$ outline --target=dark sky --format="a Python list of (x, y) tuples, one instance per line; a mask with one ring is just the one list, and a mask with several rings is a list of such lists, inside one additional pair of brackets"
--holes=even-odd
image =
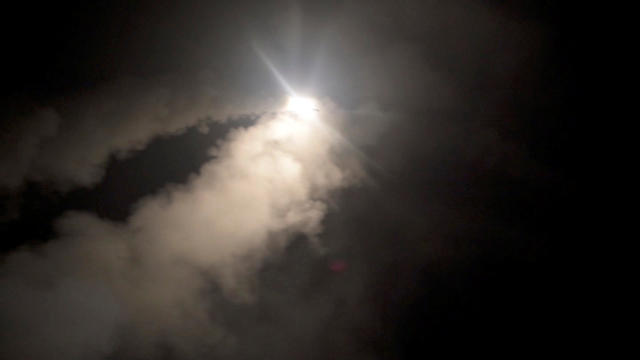
[[(584, 140), (576, 138), (577, 124), (588, 115), (583, 96), (586, 74), (583, 9), (550, 1), (161, 1), (16, 4), (2, 10), (3, 69), (0, 150), (0, 239), (0, 357), (8, 359), (409, 359), (465, 353), (515, 357), (556, 352), (571, 321), (566, 260), (558, 255), (576, 243), (585, 201), (578, 187)], [(292, 86), (321, 100), (348, 146), (317, 136), (292, 155), (311, 174), (302, 181), (279, 184), (278, 172), (260, 173), (262, 161), (244, 157), (241, 147), (262, 142), (272, 104), (287, 96), (254, 49), (264, 52)]]

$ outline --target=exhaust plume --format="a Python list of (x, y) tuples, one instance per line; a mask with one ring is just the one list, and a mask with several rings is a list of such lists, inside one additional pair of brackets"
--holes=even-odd
[(233, 301), (251, 301), (251, 276), (266, 256), (281, 249), (292, 237), (302, 235), (312, 239), (319, 235), (331, 192), (356, 181), (362, 175), (356, 159), (343, 146), (343, 142), (323, 126), (338, 126), (343, 115), (334, 106), (323, 106), (322, 120), (309, 121), (288, 112), (276, 112), (263, 116), (253, 127), (234, 129), (223, 143), (211, 150), (212, 158), (185, 184), (173, 186), (140, 201), (126, 222), (111, 222), (83, 212), (69, 212), (57, 221), (57, 237), (42, 247), (10, 254), (4, 261), (0, 277), (1, 358), (40, 359), (50, 358), (67, 359), (102, 358), (123, 351), (141, 356), (152, 356), (162, 344), (185, 356), (197, 356), (232, 340), (216, 322), (216, 308), (211, 308), (204, 292), (214, 282)]

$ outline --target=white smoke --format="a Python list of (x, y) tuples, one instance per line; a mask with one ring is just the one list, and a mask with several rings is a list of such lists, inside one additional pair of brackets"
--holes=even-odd
[(227, 140), (212, 151), (213, 158), (186, 184), (168, 188), (139, 202), (131, 217), (124, 224), (107, 221), (88, 213), (70, 212), (57, 221), (58, 238), (37, 249), (20, 251), (5, 258), (0, 279), (1, 357), (18, 359), (80, 359), (105, 357), (119, 347), (125, 347), (141, 356), (151, 356), (159, 343), (168, 344), (179, 353), (193, 356), (226, 340), (224, 330), (215, 324), (215, 309), (209, 308), (204, 292), (211, 281), (215, 281), (233, 300), (251, 299), (251, 275), (259, 266), (264, 257), (281, 248), (293, 235), (300, 234), (313, 238), (320, 234), (330, 192), (356, 181), (361, 173), (355, 160), (329, 126), (336, 126), (341, 114), (327, 105), (322, 120), (301, 119), (292, 114), (278, 113), (264, 116), (253, 126), (232, 131)]

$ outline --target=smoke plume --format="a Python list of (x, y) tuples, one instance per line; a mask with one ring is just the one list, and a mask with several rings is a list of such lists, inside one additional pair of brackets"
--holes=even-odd
[(224, 142), (211, 150), (212, 158), (185, 184), (173, 186), (140, 201), (126, 222), (111, 222), (83, 212), (69, 212), (56, 222), (57, 238), (38, 248), (14, 252), (3, 261), (0, 289), (2, 336), (0, 343), (2, 358), (39, 359), (51, 358), (66, 359), (101, 358), (123, 348), (140, 356), (152, 356), (162, 344), (185, 356), (196, 356), (232, 340), (216, 322), (216, 312), (203, 293), (214, 282), (233, 301), (251, 301), (251, 276), (266, 256), (281, 249), (292, 237), (302, 234), (312, 239), (320, 234), (329, 196), (332, 191), (356, 181), (361, 173), (356, 160), (333, 129), (344, 115), (327, 104), (323, 109), (322, 119), (303, 119), (289, 113), (276, 112), (263, 116), (251, 127), (234, 129)]

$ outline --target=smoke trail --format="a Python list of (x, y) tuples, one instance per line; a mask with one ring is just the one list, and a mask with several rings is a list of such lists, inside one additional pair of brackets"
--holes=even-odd
[(206, 121), (224, 121), (231, 117), (252, 112), (261, 113), (274, 105), (270, 99), (258, 100), (256, 96), (236, 90), (224, 80), (203, 71), (197, 75), (169, 76), (151, 80), (133, 79), (122, 79), (103, 85), (85, 93), (50, 104), (44, 109), (32, 109), (23, 113), (8, 115), (6, 128), (0, 128), (0, 172), (7, 175), (0, 177), (0, 191), (16, 191), (27, 181), (44, 182), (64, 191), (77, 187), (88, 187), (97, 184), (103, 176), (108, 158), (113, 155), (122, 156), (133, 151), (143, 149), (150, 141), (159, 136), (176, 134)]
[[(341, 147), (342, 142), (326, 131), (316, 131), (318, 124), (286, 113), (275, 113), (262, 118), (252, 127), (234, 130), (223, 144), (212, 150), (213, 158), (186, 184), (170, 188), (140, 201), (131, 217), (124, 223), (110, 222), (88, 213), (70, 212), (57, 221), (58, 238), (33, 251), (23, 250), (6, 258), (1, 269), (0, 286), (0, 358), (40, 359), (48, 358), (69, 359), (102, 358), (119, 349), (138, 356), (152, 356), (160, 344), (168, 344), (175, 352), (189, 356), (200, 355), (224, 341), (226, 332), (215, 323), (215, 309), (211, 309), (203, 291), (213, 280), (233, 299), (251, 299), (250, 277), (265, 257), (281, 248), (295, 233), (315, 237), (322, 231), (322, 220), (327, 210), (326, 200), (334, 190), (356, 181), (359, 173), (357, 161)], [(337, 119), (341, 115), (328, 107), (325, 116)]]

